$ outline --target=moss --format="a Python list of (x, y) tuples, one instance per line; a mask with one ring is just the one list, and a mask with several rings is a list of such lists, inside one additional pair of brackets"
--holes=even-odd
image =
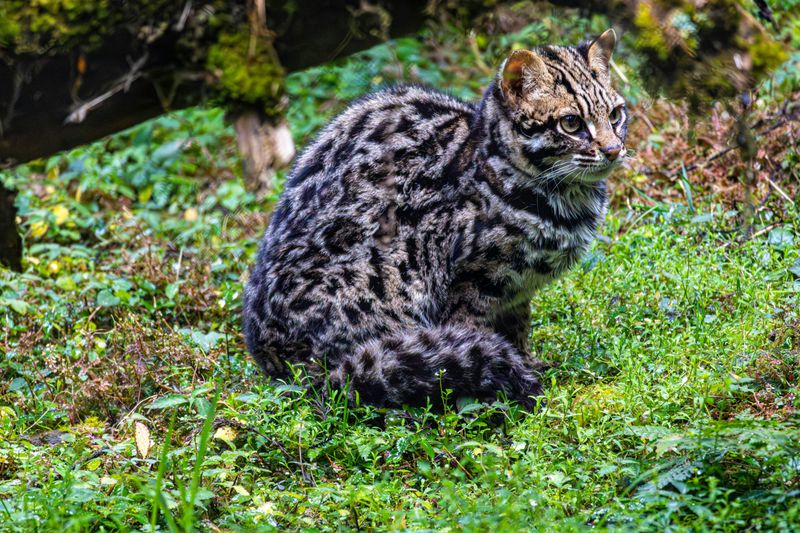
[(640, 49), (649, 51), (653, 53), (662, 60), (668, 59), (670, 52), (670, 47), (666, 41), (662, 29), (662, 25), (653, 12), (651, 4), (647, 2), (640, 2), (637, 8), (634, 19), (634, 24), (639, 31), (636, 42), (636, 47)]
[(759, 78), (773, 70), (786, 61), (789, 57), (788, 53), (780, 43), (759, 32), (748, 49), (752, 58), (753, 70), (754, 75)]
[(217, 88), (223, 100), (258, 106), (269, 115), (278, 113), (284, 90), (284, 70), (280, 63), (269, 39), (265, 37), (251, 38), (248, 28), (236, 33), (221, 33), (217, 42), (210, 47), (207, 59), (207, 68), (217, 80)]
[[(672, 97), (687, 99), (693, 112), (702, 110), (713, 101), (731, 97), (751, 87), (784, 61), (787, 55), (783, 45), (770, 37), (753, 17), (748, 16), (736, 0), (707, 0), (700, 9), (695, 2), (687, 0), (643, 0), (636, 3), (633, 20), (636, 30), (635, 47), (646, 59), (642, 67), (643, 78), (650, 89)], [(742, 70), (749, 63), (739, 61), (737, 57), (751, 59), (750, 68)]]
[(103, 34), (113, 27), (116, 20), (120, 15), (110, 8), (108, 0), (83, 1), (79, 0), (5, 0), (3, 20), (0, 24), (0, 44), (15, 54), (36, 54), (51, 53), (69, 48), (78, 44), (88, 47), (99, 43)]
[(2, 16), (4, 17), (0, 17), (0, 45), (6, 47), (10, 46), (15, 39), (21, 32), (21, 27), (19, 21), (14, 19), (9, 18)]
[(142, 26), (156, 14), (163, 17), (181, 7), (168, 0), (142, 0), (125, 2), (122, 6), (111, 0), (2, 0), (3, 12), (0, 18), (0, 44), (7, 55), (35, 54), (35, 55), (64, 53), (78, 46), (86, 50), (99, 45), (106, 36), (117, 30), (120, 23), (140, 20)]
[[(7, 63), (26, 55), (63, 55), (77, 48), (83, 51), (91, 51), (124, 25), (130, 31), (131, 37), (145, 43), (166, 28), (172, 28), (183, 10), (184, 3), (167, 0), (132, 0), (122, 3), (112, 0), (0, 0), (3, 5), (3, 13), (0, 17), (0, 55)], [(208, 9), (198, 10), (184, 23), (184, 30), (178, 37), (177, 52), (191, 59), (193, 69), (209, 71), (216, 80), (216, 88), (222, 104), (244, 104), (257, 106), (269, 114), (277, 114), (283, 91), (284, 71), (272, 46), (271, 37), (260, 35), (252, 42), (246, 7), (221, 0), (211, 0), (204, 4)]]

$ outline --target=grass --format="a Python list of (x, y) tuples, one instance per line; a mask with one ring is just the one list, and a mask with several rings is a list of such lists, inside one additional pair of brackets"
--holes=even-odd
[[(793, 123), (762, 140), (764, 168), (772, 158), (784, 165), (773, 177), (792, 202), (774, 192), (764, 180), (750, 187), (761, 203), (750, 218), (741, 201), (743, 168), (734, 156), (672, 180), (633, 167), (615, 180), (613, 205), (601, 237), (579, 267), (537, 295), (532, 305), (531, 343), (537, 356), (553, 364), (539, 411), (530, 414), (500, 400), (492, 405), (465, 403), (440, 415), (423, 409), (377, 410), (366, 405), (349, 408), (340, 396), (324, 401), (301, 383), (267, 384), (247, 357), (240, 334), (241, 287), (275, 198), (260, 203), (242, 187), (232, 132), (217, 109), (196, 109), (169, 115), (110, 138), (0, 175), (20, 190), (18, 204), (27, 247), (24, 274), (0, 271), (0, 502), (0, 530), (178, 530), (513, 530), (795, 530), (800, 524), (800, 333), (800, 225), (797, 208), (800, 159), (790, 142)], [(490, 75), (477, 67), (473, 49), (459, 42), (457, 30), (442, 28), (438, 40), (433, 32), (377, 47), (340, 65), (300, 73), (290, 78), (292, 130), (301, 144), (349, 99), (391, 79), (423, 81), (473, 97)], [(687, 142), (682, 108), (651, 103), (632, 79), (625, 93), (656, 126), (635, 125), (631, 135), (646, 164), (665, 172), (708, 152)], [(490, 65), (515, 42), (567, 40), (605, 27), (606, 20), (544, 18), (511, 31), (476, 36), (483, 62)], [(756, 112), (768, 119), (787, 93), (774, 88)], [(707, 126), (700, 134), (723, 139), (728, 131)]]

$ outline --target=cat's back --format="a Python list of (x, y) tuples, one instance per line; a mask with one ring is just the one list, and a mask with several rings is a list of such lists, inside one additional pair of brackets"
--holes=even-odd
[[(414, 86), (401, 86), (373, 93), (356, 101), (330, 122), (300, 156), (287, 179), (285, 189), (270, 222), (246, 290), (245, 314), (248, 318), (248, 341), (256, 351), (262, 343), (261, 332), (269, 330), (283, 343), (288, 342), (278, 330), (289, 328), (307, 343), (323, 343), (329, 347), (339, 342), (328, 338), (347, 323), (349, 330), (372, 331), (386, 326), (388, 320), (411, 316), (409, 309), (426, 293), (425, 286), (437, 280), (422, 280), (419, 270), (424, 263), (439, 272), (438, 257), (423, 261), (439, 244), (443, 247), (445, 221), (436, 205), (452, 210), (448, 197), (456, 188), (455, 172), (446, 172), (468, 137), (475, 107), (445, 94)], [(312, 325), (310, 334), (305, 323)]]
[(301, 153), (287, 178), (285, 189), (270, 223), (263, 252), (274, 259), (286, 255), (288, 250), (323, 248), (326, 256), (346, 257), (353, 246), (368, 246), (373, 238), (382, 239), (381, 229), (391, 217), (393, 223), (412, 223), (418, 220), (417, 213), (430, 210), (432, 204), (439, 202), (456, 187), (453, 176), (446, 172), (469, 136), (475, 107), (449, 95), (423, 87), (407, 85), (393, 87), (369, 94), (355, 101), (324, 127), (316, 139)]
[[(313, 198), (312, 190), (318, 190), (321, 185), (327, 188), (340, 181), (344, 187), (355, 186), (346, 201), (360, 200), (358, 194), (384, 182), (389, 175), (406, 180), (413, 179), (423, 170), (433, 175), (444, 159), (462, 143), (469, 131), (469, 121), (474, 111), (473, 106), (441, 92), (417, 86), (397, 86), (369, 94), (357, 100), (330, 122), (300, 156), (287, 180), (286, 189), (291, 199)], [(291, 192), (299, 187), (303, 192)]]

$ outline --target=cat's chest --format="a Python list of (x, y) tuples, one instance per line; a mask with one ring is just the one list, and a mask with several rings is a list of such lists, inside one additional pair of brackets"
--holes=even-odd
[(549, 249), (534, 248), (528, 243), (515, 252), (506, 263), (497, 265), (496, 276), (503, 280), (503, 290), (496, 305), (498, 312), (530, 301), (536, 291), (558, 278), (579, 262), (589, 245), (571, 246), (555, 249)]
[(525, 287), (545, 283), (559, 276), (572, 267), (579, 261), (587, 249), (591, 241), (582, 239), (578, 241), (547, 241), (548, 247), (541, 246), (541, 241), (524, 241), (518, 244), (509, 256), (509, 260), (500, 268), (511, 281), (511, 286)]

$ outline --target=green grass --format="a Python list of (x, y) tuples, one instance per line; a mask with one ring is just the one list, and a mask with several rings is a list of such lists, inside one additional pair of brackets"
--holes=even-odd
[[(630, 170), (615, 181), (615, 202), (599, 240), (579, 267), (538, 294), (532, 304), (531, 342), (537, 356), (555, 365), (546, 375), (547, 389), (537, 413), (524, 413), (512, 404), (463, 404), (442, 414), (420, 409), (377, 410), (368, 406), (349, 408), (339, 395), (328, 401), (297, 383), (269, 386), (248, 359), (240, 335), (241, 289), (274, 198), (261, 203), (242, 186), (232, 133), (217, 109), (195, 109), (163, 117), (108, 139), (0, 175), (20, 190), (18, 204), (27, 247), (24, 274), (0, 273), (0, 513), (0, 530), (341, 530), (360, 529), (467, 530), (795, 530), (800, 524), (800, 325), (800, 219), (795, 205), (773, 194), (749, 222), (738, 205), (722, 200), (695, 183), (673, 184), (669, 202), (646, 197), (639, 174)], [(290, 121), (298, 142), (305, 142), (344, 101), (395, 78), (425, 81), (469, 97), (487, 80), (467, 46), (443, 49), (431, 32), (370, 50), (340, 65), (293, 75)], [(554, 27), (578, 34), (604, 27), (604, 20), (543, 20), (512, 35), (478, 35), (483, 61), (490, 65), (511, 44), (554, 38)], [(633, 143), (669, 143), (671, 125)], [(794, 151), (785, 176), (791, 180), (799, 160)], [(630, 98), (644, 98), (635, 82), (625, 89)], [(741, 235), (750, 222), (753, 235)]]

